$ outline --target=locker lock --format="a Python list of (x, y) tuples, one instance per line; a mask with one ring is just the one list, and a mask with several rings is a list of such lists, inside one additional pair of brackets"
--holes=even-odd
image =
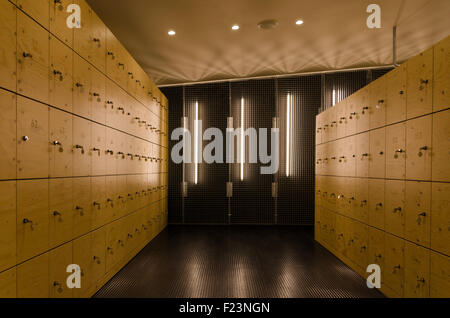
[(340, 159), (339, 162), (342, 162), (345, 158), (345, 156), (342, 156), (338, 159)]
[(129, 233), (128, 232), (128, 237), (131, 238), (133, 238), (133, 235)]
[(30, 224), (31, 228), (32, 231), (33, 229), (33, 222), (30, 220), (26, 218), (24, 219), (23, 220), (23, 224)]
[(57, 211), (54, 211), (53, 214), (53, 216), (61, 216), (61, 213)]
[(402, 208), (400, 207), (396, 207), (398, 208), (394, 208), (393, 213), (400, 212), (402, 211)]
[(110, 56), (114, 59), (115, 57), (114, 53), (110, 51), (109, 52), (108, 50), (107, 55)]
[(355, 116), (356, 116), (356, 112), (352, 112), (351, 114), (350, 112), (350, 116), (349, 119), (352, 119), (354, 115)]
[(133, 77), (133, 73), (132, 72), (128, 72), (128, 74), (132, 79)]
[(99, 203), (94, 201), (93, 204), (93, 206), (97, 206), (99, 210), (101, 206), (101, 204)]
[(426, 212), (423, 212), (419, 214), (418, 215), (417, 221), (418, 225), (421, 225), (422, 221), (422, 217), (426, 217), (427, 213), (426, 215)]
[(125, 112), (124, 108), (120, 107), (118, 107), (118, 110), (123, 112), (121, 113), (124, 114), (125, 114)]
[(63, 79), (62, 72), (57, 70), (54, 70), (53, 73), (56, 77), (57, 76), (59, 75), (59, 80), (62, 81)]
[(365, 114), (365, 111), (369, 110), (369, 108), (370, 107), (366, 106), (362, 108), (362, 114)]
[(342, 122), (346, 120), (346, 117), (341, 117), (339, 123), (342, 124)]
[(96, 256), (93, 256), (93, 260), (98, 264), (102, 263), (100, 262), (100, 258)]
[(118, 66), (123, 68), (123, 70), (125, 65), (124, 64), (119, 62), (118, 65)]
[(367, 157), (370, 155), (368, 153), (364, 153), (363, 155), (362, 153), (362, 157)]
[(57, 3), (61, 4), (62, 3), (61, 0), (54, 0), (55, 5)]
[(401, 95), (405, 94), (404, 93), (404, 91), (402, 90), (398, 93)]
[(100, 42), (100, 39), (96, 38), (93, 38), (93, 41), (96, 42)]
[(75, 85), (77, 87), (83, 87), (83, 84), (77, 82)]
[(99, 93), (95, 93), (94, 91), (93, 95), (94, 97), (98, 97), (101, 95)]
[(338, 199), (343, 199), (344, 197), (344, 195), (342, 194), (338, 196)]
[(99, 157), (100, 155), (100, 149), (94, 147), (93, 149), (92, 147), (92, 151), (94, 152), (97, 152)]
[(114, 151), (108, 149), (107, 151), (106, 149), (106, 154), (108, 154), (113, 155), (114, 153)]
[(78, 206), (77, 206), (74, 208), (79, 211), (80, 211), (80, 215), (83, 216), (84, 214), (84, 209), (82, 207)]
[(122, 240), (118, 240), (119, 245), (123, 247), (124, 245)]
[(22, 139), (24, 141), (28, 141), (29, 139), (29, 137), (27, 136), (23, 136)]
[(380, 150), (379, 155), (383, 155), (384, 153), (385, 152), (381, 151)]
[(60, 283), (56, 281), (54, 281), (53, 285), (54, 287), (58, 287), (57, 291), (60, 293), (64, 292), (63, 291), (63, 289), (61, 283)]
[(31, 58), (32, 58), (32, 54), (24, 52), (22, 53), (24, 54), (22, 54), (24, 58), (28, 58), (26, 57)]
[(377, 211), (379, 207), (380, 208), (384, 205), (380, 202), (376, 204), (376, 209)]
[(122, 156), (122, 160), (123, 159), (125, 158), (125, 154), (122, 152), (118, 152), (118, 154)]
[(427, 151), (428, 149), (428, 147), (426, 146), (422, 147), (419, 149), (419, 151), (418, 156), (421, 157), (423, 156), (423, 151)]

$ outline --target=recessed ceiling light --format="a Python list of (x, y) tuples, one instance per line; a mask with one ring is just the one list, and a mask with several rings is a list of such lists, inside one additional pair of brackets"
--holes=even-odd
[(174, 30), (169, 30), (168, 33), (169, 36), (173, 36), (177, 34), (176, 33)]
[(296, 21), (296, 25), (301, 25), (305, 22), (304, 21), (300, 19)]
[(240, 29), (240, 26), (238, 25), (233, 25), (232, 28), (232, 30), (236, 30), (235, 31)]

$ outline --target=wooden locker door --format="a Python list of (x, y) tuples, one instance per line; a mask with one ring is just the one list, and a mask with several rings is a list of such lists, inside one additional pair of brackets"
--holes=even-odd
[(432, 251), (431, 252), (431, 261), (430, 284), (430, 297), (435, 298), (450, 298), (450, 257), (445, 256)]
[(49, 196), (50, 200), (49, 221), (49, 248), (53, 248), (71, 240), (73, 236), (73, 187), (71, 178), (49, 179)]
[(356, 136), (356, 177), (368, 177), (369, 171), (369, 152), (370, 152), (369, 148), (370, 143), (369, 132), (365, 132), (367, 133), (360, 134)]
[(411, 298), (427, 298), (430, 294), (430, 250), (424, 248), (409, 242), (405, 242), (405, 280), (404, 297)]
[(336, 115), (337, 124), (336, 135), (337, 138), (341, 138), (346, 137), (346, 127), (347, 123), (346, 110), (346, 106), (347, 102), (344, 98), (337, 106)]
[(0, 184), (0, 228), (2, 229), (0, 232), (0, 272), (15, 265), (16, 263), (16, 189), (16, 181), (2, 181)]
[(388, 232), (400, 237), (404, 238), (405, 228), (405, 181), (393, 180), (386, 180), (385, 191), (386, 195), (385, 222), (385, 230)]
[(116, 82), (120, 82), (118, 80), (119, 74), (117, 66), (117, 60), (119, 48), (119, 42), (111, 31), (106, 27), (105, 37), (106, 43), (106, 50), (105, 69), (107, 77), (108, 77)]
[(369, 228), (367, 225), (356, 222), (353, 221), (354, 227), (354, 237), (355, 241), (354, 246), (354, 256), (356, 264), (360, 267), (363, 272), (366, 272), (366, 269), (369, 264), (368, 243), (369, 245)]
[(69, 112), (72, 112), (73, 92), (73, 79), (72, 75), (73, 71), (73, 51), (62, 43), (52, 35), (50, 41), (50, 65), (49, 88), (49, 103), (52, 105)]
[(84, 234), (90, 232), (92, 225), (92, 207), (91, 190), (91, 186), (90, 177), (84, 177), (82, 178), (73, 178), (72, 182), (73, 190), (73, 237), (77, 237)]
[(79, 298), (86, 297), (90, 297), (90, 291), (92, 284), (92, 270), (93, 262), (91, 250), (92, 249), (91, 234), (87, 234), (73, 241), (73, 263), (80, 266), (81, 274), (81, 289), (74, 289), (73, 296)]
[(430, 247), (431, 197), (431, 183), (427, 182), (424, 182), (406, 181), (405, 224), (405, 238), (415, 243), (426, 247)]
[(70, 242), (53, 250), (49, 251), (49, 279), (48, 283), (50, 292), (50, 298), (73, 298), (73, 289), (68, 288), (66, 281), (69, 274), (66, 270), (69, 265), (73, 264), (72, 256), (73, 250), (72, 242)]
[(104, 225), (106, 221), (106, 191), (105, 176), (101, 176), (97, 177), (91, 177), (91, 188), (92, 210), (92, 229), (96, 229)]
[(406, 123), (400, 123), (390, 126), (386, 127), (386, 178), (397, 179), (404, 179), (406, 175)]
[(16, 7), (8, 1), (1, 1), (0, 4), (0, 86), (12, 91), (16, 91), (17, 80), (16, 78), (17, 70), (16, 51), (17, 47), (16, 42), (17, 41), (16, 34), (16, 25), (17, 27), (16, 18)]
[(50, 0), (16, 0), (17, 6), (44, 27), (44, 28), (49, 29), (50, 9)]
[(369, 198), (368, 202), (369, 206), (369, 214), (368, 212), (369, 225), (376, 227), (376, 228), (384, 230), (385, 220), (385, 180), (375, 179), (371, 179), (368, 181), (369, 191)]
[(117, 93), (116, 91), (115, 93), (115, 85), (110, 79), (106, 78), (105, 89), (105, 121), (106, 125), (111, 127), (118, 128), (117, 123), (118, 114), (116, 112), (116, 107), (120, 107), (118, 102)]
[(105, 72), (106, 60), (106, 27), (101, 20), (93, 10), (90, 10), (89, 14), (90, 32), (91, 42), (89, 58), (90, 62), (98, 68), (101, 72)]
[(432, 115), (428, 116), (419, 118), (407, 122), (407, 128), (406, 139), (407, 143), (406, 150), (406, 178), (410, 180), (431, 180), (432, 142)]
[(450, 110), (434, 114), (433, 115), (433, 134), (432, 138), (433, 142), (432, 155), (431, 159), (432, 161), (432, 181), (439, 181), (448, 182), (450, 179), (450, 164), (449, 166), (450, 154), (449, 150), (450, 148)]
[(82, 118), (76, 117), (78, 116), (73, 116), (73, 145), (72, 149), (73, 155), (73, 176), (89, 176), (91, 173), (91, 157), (90, 153), (91, 145), (91, 122)]
[(386, 255), (385, 262), (384, 279), (385, 283), (394, 293), (398, 297), (403, 297), (404, 293), (405, 267), (405, 241), (401, 239), (386, 233), (385, 236), (385, 251)]
[(17, 149), (17, 177), (21, 179), (24, 178), (48, 178), (49, 174), (49, 158), (50, 146), (48, 142), (49, 138), (48, 128), (49, 114), (49, 107), (34, 101), (19, 96), (17, 102), (17, 140), (18, 144)]
[(17, 18), (17, 77), (18, 83), (17, 88), (19, 93), (48, 104), (49, 90), (49, 33), (20, 11), (18, 11)]
[(386, 109), (386, 124), (390, 124), (395, 123), (406, 120), (406, 94), (407, 96), (406, 86), (407, 78), (406, 65), (404, 64), (391, 71), (387, 74), (387, 90), (386, 95), (388, 103)]
[(118, 175), (120, 176), (117, 176), (117, 192), (118, 190), (117, 199), (116, 212), (119, 218), (126, 214), (127, 200), (126, 178), (126, 176), (122, 175)]
[[(336, 107), (332, 107), (328, 109), (328, 122), (329, 126), (328, 131), (328, 141), (332, 141), (336, 140), (337, 136), (337, 123), (338, 125), (337, 116), (337, 109)], [(161, 123), (161, 119), (160, 117), (158, 118), (159, 124), (159, 129), (161, 132), (162, 128)], [(157, 139), (159, 140), (158, 144), (161, 144), (160, 138), (160, 134)]]
[(118, 132), (115, 130), (111, 128), (106, 127), (106, 150), (105, 154), (106, 158), (105, 157), (106, 165), (106, 174), (109, 175), (116, 175), (117, 173), (118, 151), (119, 153), (117, 141), (118, 142), (117, 138)]
[(370, 129), (375, 129), (386, 125), (386, 108), (388, 107), (388, 103), (386, 95), (387, 93), (387, 77), (382, 77), (378, 79), (371, 83), (369, 90), (369, 103), (368, 101), (369, 109), (369, 125)]
[(369, 177), (376, 178), (385, 178), (386, 162), (386, 131), (384, 127), (379, 129), (370, 131), (369, 136), (370, 141), (369, 146)]
[(92, 123), (91, 127), (92, 131), (92, 135), (90, 152), (91, 158), (91, 175), (96, 176), (100, 176), (105, 175), (106, 165), (106, 130), (105, 126), (96, 123)]
[(119, 250), (118, 251), (119, 230), (117, 225), (117, 221), (106, 226), (105, 231), (105, 244), (106, 248), (105, 253), (106, 260), (105, 271), (108, 273), (114, 266), (118, 260), (118, 256)]
[(91, 67), (88, 62), (87, 62), (76, 54), (74, 54), (74, 65), (75, 65), (73, 73), (73, 113), (86, 118), (91, 118), (92, 115), (90, 99), (91, 81)]
[(92, 282), (97, 283), (101, 279), (102, 279), (105, 274), (106, 270), (106, 234), (105, 227), (103, 227), (91, 233), (91, 242), (92, 246), (91, 253), (91, 259), (93, 260), (92, 273)]
[(431, 228), (431, 248), (444, 254), (450, 255), (450, 183), (433, 183), (432, 186)]
[(47, 250), (49, 245), (49, 197), (48, 180), (23, 180), (17, 182), (17, 223), (16, 227), (17, 231), (17, 261), (22, 262)]
[(318, 114), (316, 117), (316, 131), (315, 144), (318, 145), (322, 143), (322, 136), (321, 119), (321, 114)]
[(62, 111), (50, 108), (49, 131), (50, 156), (49, 157), (49, 173), (50, 177), (68, 177), (72, 176), (73, 156), (72, 150), (73, 140), (73, 132), (72, 121), (73, 123), (72, 115)]
[(0, 122), (2, 123), (0, 126), (0, 134), (3, 138), (0, 138), (0, 179), (16, 179), (17, 173), (16, 157), (17, 153), (16, 131), (17, 127), (17, 98), (15, 94), (0, 89)]
[(81, 14), (81, 27), (73, 29), (74, 42), (73, 47), (76, 52), (86, 59), (88, 59), (90, 54), (91, 46), (91, 32), (90, 13), (91, 9), (85, 0), (77, 0), (74, 2), (80, 6)]
[(356, 132), (359, 133), (369, 130), (370, 125), (369, 118), (370, 117), (368, 104), (369, 92), (370, 86), (366, 86), (358, 91), (354, 94), (355, 104)]
[(379, 265), (381, 270), (381, 282), (384, 282), (384, 273), (385, 265), (384, 267), (385, 259), (385, 232), (371, 227), (369, 227), (369, 236), (368, 241), (369, 239), (368, 248), (368, 264), (374, 264)]
[(13, 268), (8, 270), (4, 272), (0, 273), (0, 298), (16, 298), (17, 292), (17, 280), (16, 267)]
[(434, 112), (445, 109), (450, 107), (450, 82), (448, 74), (450, 74), (450, 37), (446, 37), (446, 38), (434, 46), (434, 62), (433, 95), (433, 110)]
[[(344, 143), (343, 139), (339, 139), (341, 140), (336, 140), (330, 143), (330, 144), (332, 148), (332, 154), (330, 164), (331, 162), (331, 174), (337, 176), (344, 176), (344, 169), (339, 160), (339, 157), (343, 155), (344, 149)], [(160, 168), (161, 166), (160, 172), (163, 172), (162, 167), (162, 162), (163, 161), (159, 160)], [(162, 153), (160, 153), (160, 158), (162, 158)]]
[(433, 47), (412, 58), (406, 62), (407, 74), (407, 117), (408, 119), (427, 114), (432, 113), (433, 83)]
[(105, 210), (104, 212), (106, 216), (105, 220), (107, 223), (112, 221), (118, 218), (118, 214), (117, 212), (118, 208), (117, 203), (119, 194), (117, 180), (117, 176), (106, 176), (105, 180), (106, 184), (106, 203)]
[(356, 178), (354, 181), (354, 189), (355, 193), (354, 197), (346, 198), (352, 203), (353, 207), (352, 212), (352, 216), (359, 221), (364, 223), (368, 223), (369, 217), (369, 180), (364, 178)]
[(104, 75), (98, 71), (91, 67), (91, 89), (89, 95), (90, 100), (91, 104), (90, 106), (93, 120), (102, 124), (106, 124), (106, 103), (105, 99), (106, 91), (106, 79)]
[(353, 94), (347, 98), (345, 103), (346, 107), (345, 118), (346, 116), (346, 136), (350, 136), (355, 134), (356, 132), (356, 122), (357, 108), (356, 99)]
[[(73, 29), (67, 27), (67, 19), (71, 13), (67, 12), (67, 9), (70, 4), (74, 4), (72, 0), (60, 0), (56, 1), (50, 1), (50, 32), (56, 36), (60, 40), (67, 45), (72, 48), (73, 46)], [(85, 17), (81, 17), (82, 20)]]
[(48, 284), (49, 278), (49, 253), (44, 254), (39, 256), (17, 266), (17, 298), (49, 298), (49, 288)]

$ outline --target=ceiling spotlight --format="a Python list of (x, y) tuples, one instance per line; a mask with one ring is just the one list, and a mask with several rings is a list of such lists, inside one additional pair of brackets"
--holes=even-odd
[(296, 25), (301, 25), (305, 22), (304, 21), (300, 19), (296, 21)]
[(240, 26), (238, 25), (233, 25), (232, 28), (232, 30), (236, 30), (235, 31), (240, 29)]
[(177, 34), (176, 33), (174, 30), (169, 30), (168, 33), (169, 36), (173, 36)]

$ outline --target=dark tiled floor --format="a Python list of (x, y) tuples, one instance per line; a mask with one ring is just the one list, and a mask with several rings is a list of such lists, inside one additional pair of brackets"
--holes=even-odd
[(306, 297), (383, 297), (378, 291), (368, 289), (364, 280), (330, 253), (313, 240), (312, 227), (232, 226), (169, 226), (98, 292), (94, 297), (125, 297), (180, 298), (223, 297), (236, 298), (247, 297), (251, 298)]

